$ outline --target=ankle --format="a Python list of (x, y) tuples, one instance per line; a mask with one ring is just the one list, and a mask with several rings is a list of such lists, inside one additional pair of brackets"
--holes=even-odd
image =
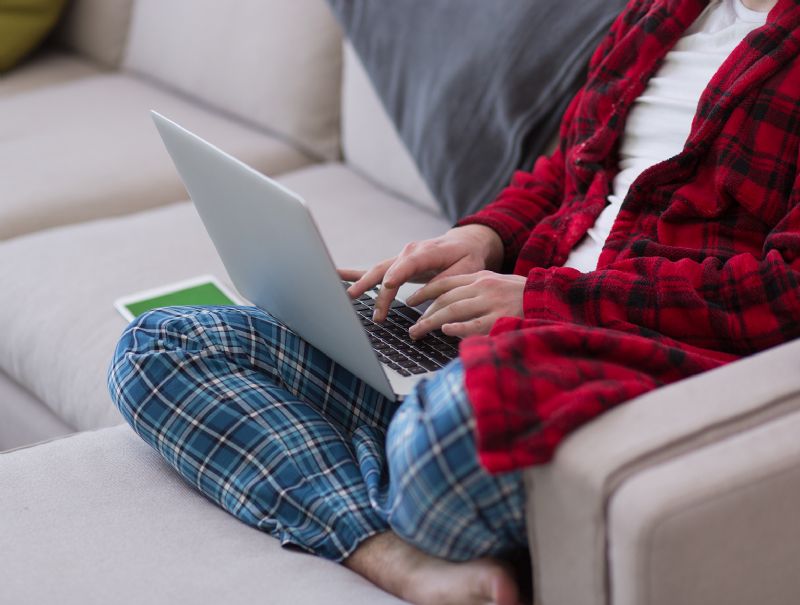
[(387, 591), (401, 598), (407, 598), (400, 592), (404, 590), (403, 573), (398, 567), (402, 567), (402, 561), (397, 552), (398, 547), (402, 548), (402, 543), (396, 535), (391, 532), (385, 532), (371, 537), (364, 541), (343, 563), (347, 567)]

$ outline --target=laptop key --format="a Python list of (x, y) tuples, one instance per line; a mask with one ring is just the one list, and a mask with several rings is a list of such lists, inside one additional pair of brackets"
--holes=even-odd
[(431, 358), (435, 361), (443, 366), (447, 364), (458, 356), (456, 354), (450, 355), (444, 353), (438, 352), (434, 352), (436, 353), (431, 354)]
[(391, 308), (393, 312), (397, 313), (410, 320), (415, 322), (421, 316), (420, 312), (404, 304), (397, 301), (392, 301)]
[(414, 347), (409, 343), (403, 342), (399, 342), (396, 344), (392, 343), (395, 348), (403, 353), (408, 354), (414, 352)]
[(383, 341), (389, 344), (394, 348), (402, 348), (408, 346), (404, 341), (389, 333), (382, 333), (381, 336)]
[(379, 324), (372, 321), (372, 314), (374, 310), (374, 299), (367, 294), (353, 301), (353, 307), (366, 331), (379, 360), (386, 365), (404, 376), (417, 375), (438, 370), (458, 355), (456, 347), (459, 339), (448, 337), (439, 331), (432, 332), (421, 340), (411, 340), (408, 330), (416, 321), (420, 315), (418, 311), (398, 301), (393, 302), (387, 321)]
[(386, 331), (401, 339), (404, 339), (408, 337), (408, 331), (400, 326), (396, 325), (387, 325), (383, 327)]
[(395, 362), (389, 360), (385, 362), (387, 366), (396, 371), (403, 369), (402, 367)]
[(431, 346), (438, 351), (443, 352), (455, 351), (455, 349), (449, 345), (437, 339), (432, 339), (428, 341)]
[(445, 365), (430, 359), (425, 359), (417, 363), (422, 366), (422, 367), (429, 371), (435, 371), (443, 367)]
[(400, 314), (392, 313), (394, 314), (389, 315), (389, 320), (398, 325), (407, 329), (414, 325), (414, 322), (405, 317)]
[(423, 339), (417, 343), (418, 350), (426, 355), (431, 356), (438, 351), (430, 344), (430, 339)]
[(454, 348), (458, 348), (460, 341), (458, 338), (446, 335), (442, 332), (437, 330), (432, 335), (436, 338), (449, 345)]
[(424, 368), (429, 371), (438, 370), (442, 365), (422, 354), (417, 353), (411, 356), (411, 359)]

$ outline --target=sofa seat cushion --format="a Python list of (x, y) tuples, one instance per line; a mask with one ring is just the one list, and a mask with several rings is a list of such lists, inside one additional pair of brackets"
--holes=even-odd
[[(106, 371), (115, 344), (126, 323), (111, 304), (118, 297), (210, 272), (229, 284), (225, 271), (191, 203), (182, 203), (133, 215), (41, 232), (0, 243), (0, 281), (9, 292), (23, 292), (25, 296), (7, 297), (0, 309), (0, 365), (9, 375), (40, 398), (68, 423), (81, 430), (117, 424), (121, 419), (108, 396), (105, 383)], [(287, 176), (280, 181), (306, 198), (339, 266), (363, 266), (396, 253), (407, 240), (434, 236), (448, 228), (445, 220), (391, 197), (340, 164), (311, 167)]]
[(0, 75), (0, 98), (9, 96), (40, 88), (51, 86), (98, 74), (100, 70), (91, 63), (74, 54), (55, 51), (46, 51), (35, 55), (10, 72)]
[(4, 546), (0, 550), (0, 582), (3, 602), (19, 604), (58, 603), (62, 605), (168, 603), (174, 605), (253, 604), (257, 603), (349, 605), (353, 603), (398, 604), (402, 603), (342, 566), (309, 555), (282, 549), (275, 539), (236, 520), (191, 488), (125, 426), (80, 435), (0, 456), (0, 530)]
[(116, 74), (85, 78), (63, 85), (0, 98), (0, 224), (0, 239), (60, 224), (79, 222), (98, 217), (122, 214), (184, 199), (186, 193), (150, 119), (149, 109), (157, 109), (257, 167), (273, 174), (289, 171), (309, 163), (310, 159), (291, 146), (259, 130), (219, 114), (134, 77)]

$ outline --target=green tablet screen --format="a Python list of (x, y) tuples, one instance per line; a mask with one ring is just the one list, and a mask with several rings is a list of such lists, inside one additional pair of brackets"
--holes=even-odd
[(160, 294), (153, 297), (124, 303), (124, 307), (135, 317), (155, 308), (174, 306), (192, 306), (233, 305), (238, 304), (229, 298), (215, 283), (208, 282)]

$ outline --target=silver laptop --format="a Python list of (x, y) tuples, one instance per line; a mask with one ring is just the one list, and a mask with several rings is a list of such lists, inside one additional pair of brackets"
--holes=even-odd
[(354, 301), (348, 296), (308, 208), (301, 197), (154, 111), (153, 118), (169, 153), (234, 284), (243, 296), (278, 319), (303, 338), (385, 396), (398, 400), (409, 393), (419, 379), (435, 371), (457, 356), (458, 339), (436, 332), (418, 341), (411, 341), (408, 330), (420, 313), (399, 301), (394, 302), (387, 321), (378, 325), (371, 320), (375, 289)]

